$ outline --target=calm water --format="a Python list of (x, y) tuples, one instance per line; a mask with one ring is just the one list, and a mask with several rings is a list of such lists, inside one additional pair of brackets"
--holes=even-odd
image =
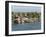
[(28, 30), (37, 30), (41, 29), (41, 23), (39, 22), (35, 22), (37, 23), (30, 23), (20, 24), (16, 24), (12, 25), (12, 31), (17, 31)]

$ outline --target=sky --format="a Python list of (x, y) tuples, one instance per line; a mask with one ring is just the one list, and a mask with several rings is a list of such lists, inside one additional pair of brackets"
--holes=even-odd
[(41, 12), (41, 7), (33, 6), (20, 6), (12, 5), (11, 8), (12, 11), (15, 12)]

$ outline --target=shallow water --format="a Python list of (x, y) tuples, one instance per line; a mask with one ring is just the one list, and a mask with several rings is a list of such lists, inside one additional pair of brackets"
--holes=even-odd
[(40, 30), (41, 28), (41, 23), (39, 22), (35, 22), (37, 23), (30, 23), (20, 24), (16, 24), (12, 25), (12, 31), (18, 31), (29, 30)]

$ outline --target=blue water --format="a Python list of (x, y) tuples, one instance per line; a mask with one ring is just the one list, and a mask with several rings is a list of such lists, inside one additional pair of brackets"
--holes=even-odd
[(35, 22), (37, 23), (30, 23), (20, 24), (16, 24), (12, 25), (12, 31), (17, 31), (28, 30), (40, 30), (41, 28), (41, 23), (39, 22)]

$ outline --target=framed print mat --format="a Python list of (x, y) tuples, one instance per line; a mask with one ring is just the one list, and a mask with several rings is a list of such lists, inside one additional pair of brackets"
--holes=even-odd
[(18, 35), (16, 36), (21, 35), (26, 35), (39, 34), (44, 34), (45, 32), (45, 3), (41, 3), (33, 2), (29, 2), (15, 1), (5, 1), (5, 35), (8, 36), (14, 36)]

